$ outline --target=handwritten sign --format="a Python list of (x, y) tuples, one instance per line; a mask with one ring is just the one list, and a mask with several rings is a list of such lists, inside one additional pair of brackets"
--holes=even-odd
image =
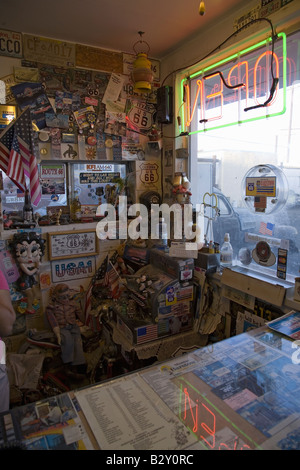
[(48, 233), (49, 252), (49, 256), (50, 260), (61, 259), (65, 259), (79, 257), (83, 257), (89, 255), (97, 255), (96, 236), (96, 232), (93, 230), (80, 230), (78, 231), (61, 232), (53, 233)]

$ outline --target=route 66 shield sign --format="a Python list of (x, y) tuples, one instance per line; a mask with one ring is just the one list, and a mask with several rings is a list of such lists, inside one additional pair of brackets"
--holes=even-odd
[(149, 103), (136, 101), (136, 102), (132, 101), (132, 106), (127, 115), (129, 121), (134, 127), (138, 128), (141, 132), (150, 130), (153, 124), (153, 117), (155, 110), (154, 105)]
[(140, 172), (140, 181), (142, 182), (143, 186), (145, 186), (153, 188), (157, 188), (157, 184), (159, 180), (158, 165), (157, 163), (153, 162), (141, 162), (139, 166)]

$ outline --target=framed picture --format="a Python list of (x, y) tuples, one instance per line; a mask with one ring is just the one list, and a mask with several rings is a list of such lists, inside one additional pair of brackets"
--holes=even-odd
[(89, 230), (78, 230), (52, 233), (48, 233), (48, 242), (49, 258), (50, 260), (74, 258), (81, 257), (92, 256), (97, 254), (97, 237), (95, 229)]

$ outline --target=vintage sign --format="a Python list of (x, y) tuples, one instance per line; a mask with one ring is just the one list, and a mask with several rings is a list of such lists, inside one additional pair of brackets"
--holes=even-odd
[(153, 104), (142, 101), (135, 100), (131, 102), (131, 107), (127, 114), (127, 118), (134, 128), (138, 128), (141, 132), (145, 131), (149, 131), (152, 127), (154, 122), (153, 118), (156, 108)]
[(111, 173), (81, 173), (79, 174), (79, 178), (80, 184), (95, 184), (106, 183), (110, 183), (112, 182), (114, 178), (119, 178), (121, 173), (117, 172), (113, 172)]
[(76, 66), (81, 67), (113, 73), (122, 73), (123, 67), (123, 58), (121, 53), (115, 52), (110, 51), (92, 47), (76, 44)]
[(67, 42), (50, 39), (26, 34), (23, 35), (24, 43), (24, 57), (26, 60), (54, 65), (62, 67), (75, 67), (75, 44)]
[(136, 163), (136, 190), (146, 189), (159, 190), (160, 186), (160, 167), (156, 161), (142, 161)]
[(57, 178), (61, 179), (65, 177), (65, 165), (63, 164), (52, 164), (50, 165), (41, 165), (40, 168), (40, 177), (49, 179), (52, 178)]
[(83, 257), (66, 260), (59, 260), (51, 262), (51, 274), (53, 283), (62, 282), (66, 282), (78, 279), (87, 278), (92, 277), (95, 273), (95, 257)]
[(22, 58), (23, 54), (22, 43), (22, 34), (17, 32), (9, 31), (0, 29), (0, 55), (18, 58)]
[(76, 231), (63, 232), (49, 233), (48, 232), (49, 260), (61, 259), (65, 259), (79, 257), (83, 257), (89, 255), (97, 255), (97, 236), (95, 230), (80, 230)]

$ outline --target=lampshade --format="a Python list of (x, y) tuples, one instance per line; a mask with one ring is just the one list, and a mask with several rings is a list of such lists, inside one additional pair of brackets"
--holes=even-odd
[[(151, 68), (151, 62), (148, 58), (148, 55), (150, 48), (147, 42), (141, 39), (134, 44), (133, 49), (136, 55), (136, 58), (133, 64), (133, 69), (131, 74), (134, 85), (134, 91), (141, 93), (150, 93), (152, 88), (153, 76), (153, 72)], [(142, 37), (143, 32), (139, 32), (140, 36)]]

